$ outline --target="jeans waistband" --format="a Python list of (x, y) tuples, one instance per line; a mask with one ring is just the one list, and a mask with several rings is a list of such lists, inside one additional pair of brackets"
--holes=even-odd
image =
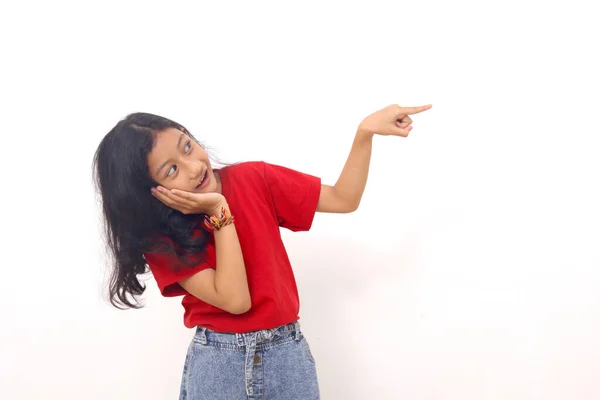
[(216, 343), (240, 346), (247, 346), (251, 341), (257, 344), (266, 343), (277, 337), (292, 335), (297, 340), (302, 335), (299, 322), (297, 321), (292, 323), (270, 329), (254, 331), (246, 333), (228, 333), (218, 332), (202, 327), (196, 327), (195, 340), (201, 344)]
[(270, 329), (255, 331), (247, 333), (222, 333), (213, 331), (203, 327), (197, 327), (194, 340), (202, 345), (215, 344), (222, 347), (227, 347), (244, 348), (245, 352), (245, 371), (246, 391), (248, 396), (252, 395), (252, 380), (254, 364), (257, 363), (256, 352), (258, 347), (263, 347), (270, 342), (277, 340), (292, 340), (299, 341), (302, 337), (299, 322), (296, 322)]

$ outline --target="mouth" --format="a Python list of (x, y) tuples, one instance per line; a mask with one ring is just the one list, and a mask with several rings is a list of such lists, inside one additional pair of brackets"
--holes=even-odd
[(204, 187), (208, 182), (209, 181), (208, 174), (208, 170), (206, 170), (201, 177), (199, 182), (195, 189), (198, 189)]

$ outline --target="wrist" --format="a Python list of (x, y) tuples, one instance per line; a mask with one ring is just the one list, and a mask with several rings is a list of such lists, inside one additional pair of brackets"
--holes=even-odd
[(209, 211), (207, 214), (210, 216), (214, 215), (218, 215), (222, 213), (223, 211), (224, 210), (229, 211), (229, 206), (227, 202), (222, 202), (215, 206), (211, 209)]
[(355, 136), (355, 140), (358, 142), (368, 142), (372, 140), (375, 134), (375, 133), (365, 129), (359, 126), (359, 128), (358, 128)]
[(207, 214), (204, 219), (204, 225), (208, 230), (217, 231), (224, 227), (228, 225), (233, 224), (234, 218), (231, 214), (229, 207), (225, 204), (221, 204), (220, 208), (211, 214)]

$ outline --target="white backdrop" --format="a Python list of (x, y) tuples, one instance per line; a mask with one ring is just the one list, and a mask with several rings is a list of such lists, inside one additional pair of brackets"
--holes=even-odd
[(357, 126), (364, 116), (391, 103), (406, 105), (434, 104), (433, 110), (417, 116), (409, 138), (376, 138), (370, 179), (360, 210), (350, 215), (318, 215), (311, 233), (283, 233), (297, 276), (302, 301), (301, 320), (316, 357), (323, 399), (545, 399), (600, 399), (600, 295), (600, 228), (598, 94), (597, 21), (585, 2), (450, 1), (362, 2), (361, 7), (343, 2), (172, 2), (15, 2), (1, 5), (2, 215), (2, 254), (0, 354), (0, 399), (121, 400), (176, 399), (185, 351), (192, 333), (183, 326), (180, 299), (163, 299), (150, 279), (143, 310), (122, 312), (111, 308), (101, 294), (104, 275), (98, 208), (91, 184), (91, 159), (100, 140), (118, 120), (133, 111), (155, 112), (180, 122), (225, 161), (264, 160), (322, 176), (325, 182), (334, 183), (345, 161)]

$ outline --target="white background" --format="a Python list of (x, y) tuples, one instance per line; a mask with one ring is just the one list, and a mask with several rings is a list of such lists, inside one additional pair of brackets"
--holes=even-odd
[(180, 122), (225, 161), (264, 160), (321, 176), (326, 183), (334, 183), (344, 163), (357, 125), (366, 115), (392, 103), (407, 105), (434, 104), (433, 109), (414, 118), (414, 130), (408, 138), (376, 138), (369, 182), (360, 210), (351, 215), (318, 215), (311, 233), (283, 233), (297, 276), (302, 301), (301, 320), (316, 358), (323, 399), (569, 399), (600, 399), (600, 227), (598, 94), (600, 90), (596, 14), (581, 1), (459, 1), (415, 1), (373, 2), (223, 2), (6, 2), (0, 7), (1, 69), (2, 277), (0, 281), (0, 399), (176, 399), (186, 347), (193, 332), (183, 327), (180, 299), (163, 299), (150, 278), (143, 311), (113, 310), (102, 296), (105, 273), (98, 208), (91, 180), (91, 160), (99, 141), (120, 118), (133, 111), (154, 112)]

